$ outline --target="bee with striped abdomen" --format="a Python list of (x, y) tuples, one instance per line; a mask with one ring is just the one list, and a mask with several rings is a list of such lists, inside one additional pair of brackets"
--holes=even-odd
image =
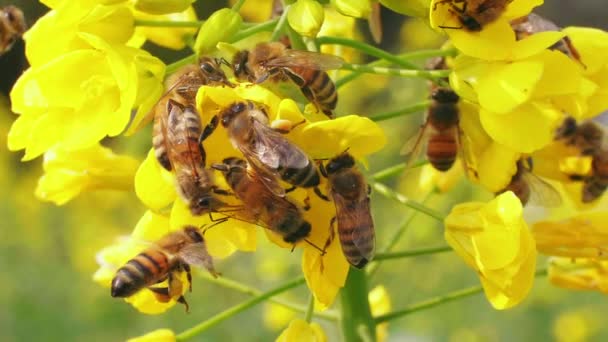
[[(364, 267), (374, 256), (375, 244), (375, 230), (370, 208), (369, 187), (360, 171), (356, 169), (354, 157), (345, 152), (327, 161), (326, 165), (320, 164), (321, 173), (328, 178), (329, 196), (333, 199), (336, 209), (336, 215), (330, 222), (330, 236), (325, 247), (329, 245), (335, 233), (334, 226), (337, 220), (337, 230), (343, 253), (350, 264), (358, 268)], [(316, 191), (321, 198), (326, 198), (323, 194)]]
[(258, 83), (264, 82), (269, 79), (273, 81), (285, 81), (289, 79), (295, 83), (310, 102), (314, 104), (319, 110), (331, 118), (337, 103), (337, 91), (334, 83), (325, 70), (336, 69), (340, 67), (345, 63), (342, 59), (336, 56), (307, 51), (290, 49), (280, 42), (270, 42), (268, 43), (260, 43), (251, 50), (244, 50), (235, 54), (232, 63), (234, 74), (238, 79)]
[[(185, 271), (187, 276), (191, 292), (191, 273), (190, 265), (206, 268), (214, 276), (218, 275), (214, 268), (212, 257), (208, 254), (204, 239), (198, 228), (191, 226), (187, 226), (180, 230), (172, 232), (161, 238), (129, 261), (117, 271), (111, 283), (111, 297), (129, 297), (141, 290), (146, 288), (152, 291), (160, 302), (166, 302), (177, 297), (177, 301), (185, 305), (188, 311), (188, 305), (183, 296), (183, 285), (176, 275), (180, 272)], [(168, 283), (166, 288), (152, 287), (166, 279)]]
[(13, 6), (7, 6), (0, 9), (0, 55), (1, 55), (10, 50), (13, 45), (25, 32), (27, 28), (23, 11), (17, 7)]
[(532, 172), (532, 158), (522, 158), (517, 161), (517, 171), (512, 177), (510, 183), (502, 190), (497, 193), (498, 194), (508, 191), (512, 191), (520, 200), (522, 205), (531, 204), (547, 207), (557, 207), (562, 203), (560, 194), (552, 185), (546, 182)]
[(440, 27), (442, 28), (465, 29), (469, 31), (476, 32), (481, 31), (485, 25), (487, 25), (498, 19), (506, 10), (509, 3), (514, 0), (442, 0), (434, 2), (433, 11), (435, 11), (438, 5), (446, 5), (450, 6), (449, 11), (454, 15), (455, 15), (462, 27)]

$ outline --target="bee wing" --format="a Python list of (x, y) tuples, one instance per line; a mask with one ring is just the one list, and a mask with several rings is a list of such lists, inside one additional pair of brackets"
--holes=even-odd
[(350, 254), (350, 259), (356, 264), (364, 259), (368, 261), (373, 258), (375, 251), (375, 232), (370, 209), (370, 200), (367, 196), (363, 199), (355, 203), (346, 200), (338, 194), (334, 193), (333, 197), (336, 208), (336, 216), (339, 230), (341, 225), (351, 226), (346, 222), (352, 222), (354, 227), (350, 236), (359, 254), (359, 261), (352, 260), (354, 255)]
[(217, 274), (214, 268), (213, 259), (209, 254), (205, 242), (189, 244), (183, 247), (177, 254), (180, 259), (187, 264), (206, 268), (209, 272), (213, 274)]
[(253, 159), (251, 164), (253, 169), (247, 172), (253, 173), (255, 178), (263, 183), (267, 189), (277, 196), (284, 197), (286, 192), (279, 182), (280, 176), (276, 171), (269, 170), (265, 165), (261, 163), (257, 159)]
[(287, 168), (305, 168), (310, 162), (308, 156), (298, 147), (290, 142), (280, 133), (261, 122), (255, 121), (253, 127), (257, 138), (254, 144), (252, 144), (252, 154), (261, 162), (269, 168), (276, 169), (280, 167)]
[(474, 159), (474, 155), (472, 152), (472, 148), (467, 137), (459, 124), (458, 127), (458, 132), (456, 135), (457, 137), (458, 151), (464, 172), (467, 177), (474, 180), (478, 179), (477, 167), (477, 163)]
[(530, 196), (529, 203), (533, 205), (548, 207), (557, 207), (562, 204), (562, 200), (560, 195), (558, 191), (550, 184), (531, 172), (525, 172), (523, 175), (524, 179), (530, 187)]
[(418, 159), (423, 150), (426, 150), (428, 139), (433, 130), (431, 126), (426, 121), (420, 128), (417, 133), (410, 137), (406, 143), (403, 146), (399, 154), (409, 156), (406, 164), (406, 170), (410, 169), (414, 161)]
[(315, 52), (302, 50), (297, 50), (287, 49), (283, 55), (273, 58), (265, 64), (269, 67), (299, 67), (316, 70), (327, 70), (338, 69), (346, 62), (341, 58), (337, 56)]

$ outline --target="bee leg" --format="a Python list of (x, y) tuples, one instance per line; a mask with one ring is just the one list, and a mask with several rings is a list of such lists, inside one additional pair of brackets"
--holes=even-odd
[(192, 280), (191, 269), (189, 265), (187, 264), (183, 264), (182, 266), (184, 270), (186, 273), (187, 278), (189, 285), (189, 292), (192, 292)]
[(217, 194), (225, 196), (234, 196), (234, 193), (231, 192), (227, 190), (223, 189), (215, 188), (214, 186), (213, 191), (216, 195)]
[(319, 164), (319, 170), (322, 175), (326, 178), (328, 177), (328, 174), (326, 169), (322, 162), (320, 163)]
[(219, 118), (216, 114), (211, 120), (209, 124), (204, 128), (199, 138), (199, 145), (201, 145), (203, 141), (207, 138), (213, 133), (217, 126), (219, 122)]
[(169, 294), (169, 290), (166, 286), (162, 288), (152, 287), (147, 288), (152, 292), (157, 300), (162, 303), (166, 303), (170, 301), (171, 300), (171, 296)]
[(329, 203), (330, 199), (325, 194), (321, 193), (321, 191), (318, 187), (314, 187), (314, 191), (317, 196), (323, 200), (328, 201)]
[(295, 186), (293, 186), (287, 189), (285, 189), (285, 193), (288, 193), (293, 191), (297, 189), (297, 187)]
[(335, 215), (330, 221), (329, 230), (329, 235), (324, 245), (323, 250), (323, 254), (327, 253), (326, 252), (326, 250), (333, 241), (335, 237), (335, 231), (334, 227), (336, 219)]
[(182, 304), (186, 306), (185, 307), (186, 313), (189, 313), (189, 305), (186, 300), (184, 296), (182, 295), (177, 299), (177, 303), (178, 302)]
[(311, 207), (310, 202), (310, 198), (308, 195), (304, 200), (303, 202), (304, 204), (303, 210), (306, 211), (310, 210)]

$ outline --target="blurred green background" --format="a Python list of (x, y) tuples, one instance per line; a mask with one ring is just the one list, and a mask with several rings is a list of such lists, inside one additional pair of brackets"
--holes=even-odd
[[(137, 336), (158, 328), (170, 328), (178, 332), (248, 298), (246, 295), (211, 284), (195, 275), (194, 292), (187, 297), (192, 310), (188, 315), (179, 306), (160, 316), (143, 316), (121, 300), (110, 298), (109, 290), (94, 283), (91, 277), (96, 268), (95, 255), (98, 250), (130, 232), (145, 209), (132, 193), (100, 192), (86, 193), (61, 208), (38, 201), (32, 194), (41, 172), (41, 158), (27, 163), (19, 162), (20, 154), (6, 151), (6, 135), (15, 116), (7, 110), (7, 99), (3, 95), (0, 114), (0, 185), (2, 190), (0, 242), (0, 341), (112, 341)], [(608, 299), (600, 293), (572, 292), (553, 287), (543, 277), (536, 281), (530, 297), (520, 306), (504, 312), (494, 311), (482, 295), (440, 306), (392, 321), (389, 326), (389, 341), (448, 341), (561, 340), (565, 341), (608, 340), (608, 329), (603, 320), (608, 308)], [(385, 262), (371, 281), (372, 287), (381, 284), (387, 288), (394, 309), (453, 290), (478, 284), (477, 276), (452, 252), (439, 255)], [(262, 290), (272, 288), (300, 273), (300, 250), (290, 252), (270, 244), (261, 236), (257, 253), (242, 253), (218, 262), (217, 267), (226, 276)], [(402, 108), (427, 96), (424, 81), (362, 77), (342, 92), (338, 112), (366, 115)], [(273, 340), (288, 323), (293, 314), (270, 305), (260, 305), (218, 325), (199, 337), (199, 341), (240, 340), (262, 341)], [(442, 41), (418, 22), (384, 10), (385, 37), (381, 47), (393, 52), (437, 47)], [(562, 26), (581, 25), (607, 28), (605, 0), (571, 1), (550, 1), (541, 8), (541, 12)], [(423, 118), (421, 114), (382, 123), (392, 144), (370, 159), (370, 173), (400, 162), (399, 149)], [(380, 248), (403, 221), (413, 215), (411, 210), (374, 194), (373, 206), (376, 223), (377, 244)], [(432, 220), (419, 215), (412, 222), (396, 250), (444, 245), (442, 227)], [(462, 180), (449, 193), (432, 196), (427, 204), (445, 213), (455, 203), (488, 196)], [(150, 130), (144, 130), (131, 139), (120, 139), (104, 142), (120, 152), (143, 158), (150, 145)], [(14, 75), (18, 74), (23, 51), (19, 45), (12, 52), (0, 58), (0, 73), (4, 90)], [(24, 9), (30, 26), (46, 10), (34, 1), (0, 1), (0, 5), (15, 4)], [(225, 3), (221, 1), (200, 1), (196, 5), (201, 19)], [(177, 53), (146, 45), (155, 54), (170, 62), (188, 52)], [(307, 290), (303, 287), (281, 296), (304, 304), (308, 296)], [(332, 341), (338, 339), (339, 333), (334, 325), (318, 319)], [(407, 193), (408, 182), (397, 177), (387, 183)], [(368, 37), (366, 25), (359, 22), (358, 29), (363, 37)]]

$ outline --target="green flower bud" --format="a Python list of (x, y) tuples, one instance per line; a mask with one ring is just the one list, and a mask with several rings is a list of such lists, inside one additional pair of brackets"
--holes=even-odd
[(324, 21), (324, 10), (321, 4), (313, 0), (298, 0), (298, 2), (290, 7), (287, 18), (290, 26), (302, 36), (311, 37), (315, 37), (319, 31)]
[(362, 18), (367, 19), (371, 11), (371, 5), (370, 0), (331, 0), (331, 3), (338, 12), (346, 16), (358, 18)]
[(156, 15), (172, 13), (181, 12), (185, 11), (195, 0), (135, 0), (134, 5), (136, 10), (151, 14), (156, 14)]
[(195, 42), (194, 49), (197, 54), (200, 55), (213, 51), (216, 47), (217, 43), (224, 41), (228, 41), (239, 29), (242, 23), (242, 19), (239, 13), (227, 8), (223, 8), (213, 13), (205, 22), (200, 29)]

